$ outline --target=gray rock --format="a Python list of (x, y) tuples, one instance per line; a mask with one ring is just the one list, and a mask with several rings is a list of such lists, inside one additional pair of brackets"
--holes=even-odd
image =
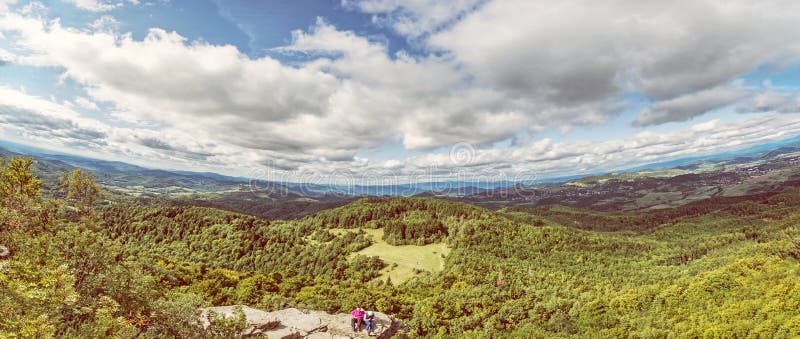
[[(264, 311), (248, 307), (248, 306), (239, 305), (246, 316), (248, 325), (258, 327), (272, 328), (277, 327), (280, 323), (276, 318), (271, 316), (269, 312)], [(208, 326), (209, 324), (207, 317), (208, 311), (213, 311), (219, 315), (227, 317), (231, 317), (235, 316), (235, 310), (237, 305), (230, 306), (223, 306), (202, 308), (200, 318), (204, 328)]]
[(310, 313), (305, 313), (295, 308), (291, 308), (269, 313), (273, 317), (280, 320), (281, 325), (295, 329), (300, 335), (305, 336), (314, 333), (327, 331), (328, 322), (322, 319), (318, 314)]
[[(292, 308), (271, 312), (267, 312), (245, 306), (241, 306), (246, 317), (249, 328), (242, 333), (245, 336), (256, 336), (279, 339), (294, 338), (336, 339), (345, 338), (368, 338), (367, 333), (363, 330), (357, 333), (352, 331), (350, 323), (350, 314), (329, 314), (325, 312)], [(375, 337), (382, 338), (389, 338), (395, 336), (404, 337), (404, 325), (398, 320), (386, 314), (375, 312)], [(226, 317), (234, 316), (236, 306), (220, 306), (201, 309), (201, 319), (205, 328), (209, 325), (206, 316), (210, 310)]]
[(314, 333), (305, 337), (305, 338), (312, 339), (348, 339), (352, 337), (348, 336), (345, 336), (337, 335), (326, 332), (317, 332), (319, 333)]

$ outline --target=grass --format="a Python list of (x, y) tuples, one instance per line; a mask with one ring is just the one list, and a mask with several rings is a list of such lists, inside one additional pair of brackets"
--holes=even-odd
[(643, 196), (635, 200), (635, 203), (639, 209), (646, 208), (652, 208), (658, 206), (662, 206), (669, 207), (673, 202), (682, 200), (684, 198), (684, 194), (679, 191), (677, 192), (651, 192), (647, 193)]
[[(394, 284), (400, 284), (420, 274), (424, 271), (431, 272), (438, 272), (444, 269), (445, 258), (450, 252), (450, 248), (444, 243), (429, 244), (424, 246), (408, 245), (395, 246), (387, 243), (382, 239), (383, 235), (383, 229), (363, 229), (368, 235), (372, 236), (374, 244), (356, 253), (368, 256), (376, 256), (380, 258), (390, 265), (383, 270), (383, 275), (380, 279), (385, 280), (388, 276)], [(358, 229), (352, 230), (331, 229), (334, 234), (341, 234), (348, 231), (358, 231)]]

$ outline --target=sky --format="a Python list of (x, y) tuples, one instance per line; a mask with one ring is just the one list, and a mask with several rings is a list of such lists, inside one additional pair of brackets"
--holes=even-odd
[(628, 0), (593, 1), (479, 0), (342, 0), (248, 1), (160, 0), (0, 0), (0, 139), (79, 155), (122, 161), (155, 168), (213, 172), (270, 180), (375, 183), (450, 180), (526, 180), (619, 170), (650, 163), (735, 150), (800, 135), (800, 1), (699, 0), (659, 2)]

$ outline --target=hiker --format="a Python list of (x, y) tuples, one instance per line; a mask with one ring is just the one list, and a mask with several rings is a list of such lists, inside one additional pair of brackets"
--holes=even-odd
[(352, 318), (351, 319), (351, 326), (354, 332), (358, 332), (360, 331), (364, 321), (363, 319), (365, 314), (364, 310), (361, 306), (357, 306), (351, 313)]
[(363, 319), (366, 325), (366, 331), (368, 336), (370, 336), (374, 335), (375, 329), (375, 325), (374, 312), (372, 311), (368, 311), (364, 314)]

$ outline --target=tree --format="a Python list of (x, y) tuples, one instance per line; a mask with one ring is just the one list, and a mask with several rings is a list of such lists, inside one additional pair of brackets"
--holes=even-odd
[(9, 232), (19, 229), (28, 229), (34, 226), (40, 226), (47, 222), (49, 216), (47, 209), (43, 208), (40, 193), (41, 181), (34, 176), (31, 169), (34, 159), (17, 157), (8, 162), (4, 159), (0, 159), (0, 232)]
[(205, 316), (208, 321), (208, 325), (206, 329), (206, 334), (213, 338), (241, 338), (243, 330), (247, 329), (247, 318), (241, 306), (236, 306), (232, 315), (229, 317), (223, 314), (219, 314), (209, 309)]
[(203, 333), (203, 326), (200, 319), (201, 311), (198, 309), (204, 305), (203, 298), (195, 294), (171, 292), (153, 303), (153, 310), (150, 324), (146, 332), (145, 337), (152, 337), (159, 338), (163, 337), (184, 338), (202, 337)]
[(92, 173), (84, 174), (83, 169), (75, 169), (69, 175), (64, 171), (58, 179), (62, 185), (62, 190), (65, 195), (67, 200), (72, 202), (81, 215), (88, 215), (96, 200), (101, 197), (99, 188), (95, 181), (97, 176)]
[(34, 176), (31, 169), (33, 162), (33, 158), (25, 158), (15, 157), (8, 162), (4, 159), (0, 159), (0, 203), (4, 207), (11, 209), (17, 210), (21, 209), (28, 200), (38, 198), (40, 194), (41, 181)]
[(263, 296), (268, 293), (274, 293), (279, 291), (277, 284), (272, 278), (262, 274), (258, 274), (244, 279), (239, 282), (236, 289), (236, 298), (238, 302), (253, 306), (263, 299)]

